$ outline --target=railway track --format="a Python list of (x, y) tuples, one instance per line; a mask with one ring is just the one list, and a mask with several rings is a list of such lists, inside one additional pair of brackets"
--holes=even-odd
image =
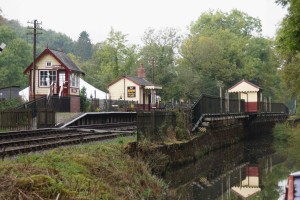
[(40, 129), (28, 131), (10, 132), (0, 133), (0, 156), (2, 159), (7, 156), (13, 156), (18, 154), (44, 150), (54, 148), (61, 146), (77, 144), (85, 143), (94, 141), (98, 141), (116, 138), (116, 137), (121, 136), (128, 136), (133, 134), (136, 129), (135, 123), (126, 123), (122, 123), (108, 124), (96, 125), (82, 126), (60, 129), (62, 128), (48, 129)]

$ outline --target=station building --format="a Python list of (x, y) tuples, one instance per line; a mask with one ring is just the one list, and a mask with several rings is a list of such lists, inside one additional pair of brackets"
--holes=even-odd
[(149, 110), (157, 108), (158, 104), (157, 97), (157, 90), (162, 89), (162, 86), (156, 85), (145, 79), (146, 75), (145, 69), (142, 64), (138, 69), (137, 76), (123, 76), (109, 84), (108, 87), (109, 95), (111, 100), (117, 100), (132, 101), (136, 102), (137, 107), (135, 108), (138, 110)]

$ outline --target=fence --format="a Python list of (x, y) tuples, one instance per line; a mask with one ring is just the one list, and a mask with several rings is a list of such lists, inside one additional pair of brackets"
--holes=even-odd
[(245, 105), (244, 100), (232, 99), (227, 99), (214, 96), (213, 96), (202, 94), (191, 108), (192, 112), (192, 124), (196, 124), (203, 114), (207, 114), (228, 113), (241, 113), (245, 112)]
[[(32, 114), (32, 110), (30, 109), (14, 109), (10, 110), (4, 110), (0, 111), (0, 129), (4, 131), (8, 131), (27, 130), (31, 130), (33, 127)], [(49, 109), (43, 108), (45, 109), (38, 109), (37, 112), (37, 128), (45, 128), (54, 127), (55, 125), (55, 113), (53, 109)]]
[(30, 130), (32, 126), (32, 113), (31, 109), (25, 109), (21, 110), (6, 110), (0, 111), (0, 129), (3, 130), (11, 130), (9, 131), (18, 130)]
[(37, 128), (47, 128), (54, 127), (55, 125), (55, 111), (53, 109), (45, 108), (43, 109), (38, 109), (37, 112)]
[(287, 106), (282, 103), (274, 103), (260, 102), (259, 105), (259, 111), (262, 112), (266, 112), (279, 113), (283, 113), (288, 114), (289, 112), (289, 108), (288, 110)]
[(46, 109), (44, 108), (52, 109), (57, 112), (70, 112), (70, 97), (66, 97), (62, 96), (61, 97), (57, 96), (53, 96), (49, 99), (46, 96), (39, 98), (34, 101), (32, 101), (25, 103), (15, 109)]

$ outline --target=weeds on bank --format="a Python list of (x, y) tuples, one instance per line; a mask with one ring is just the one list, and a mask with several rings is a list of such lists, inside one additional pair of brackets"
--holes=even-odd
[(124, 153), (124, 148), (127, 143), (131, 141), (125, 138), (118, 138), (116, 141), (107, 143), (97, 143), (78, 146), (59, 148), (38, 154), (25, 155), (10, 159), (6, 159), (0, 163), (0, 199), (64, 199), (73, 200), (112, 199), (160, 199), (164, 198), (166, 187), (163, 182), (151, 174), (148, 166), (137, 158), (132, 158), (128, 155)]

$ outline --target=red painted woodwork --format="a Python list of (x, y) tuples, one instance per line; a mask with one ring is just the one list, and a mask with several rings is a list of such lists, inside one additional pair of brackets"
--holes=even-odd
[(246, 176), (250, 176), (259, 177), (259, 174), (258, 167), (253, 167), (255, 166), (251, 167), (248, 166), (246, 170)]
[[(38, 63), (40, 59), (44, 57), (45, 55), (49, 54), (53, 56), (61, 65), (64, 69), (70, 73), (72, 71), (66, 67), (61, 61), (61, 60), (56, 57), (50, 50), (50, 48), (49, 50), (48, 48), (44, 50), (36, 59), (36, 63)], [(24, 74), (28, 73), (30, 69), (31, 71), (33, 68), (33, 63), (31, 63), (25, 70), (23, 73)]]
[(287, 195), (285, 199), (288, 200), (294, 200), (294, 176), (289, 176), (288, 179), (288, 188)]
[(258, 110), (258, 103), (256, 102), (245, 102), (245, 112), (257, 112)]

